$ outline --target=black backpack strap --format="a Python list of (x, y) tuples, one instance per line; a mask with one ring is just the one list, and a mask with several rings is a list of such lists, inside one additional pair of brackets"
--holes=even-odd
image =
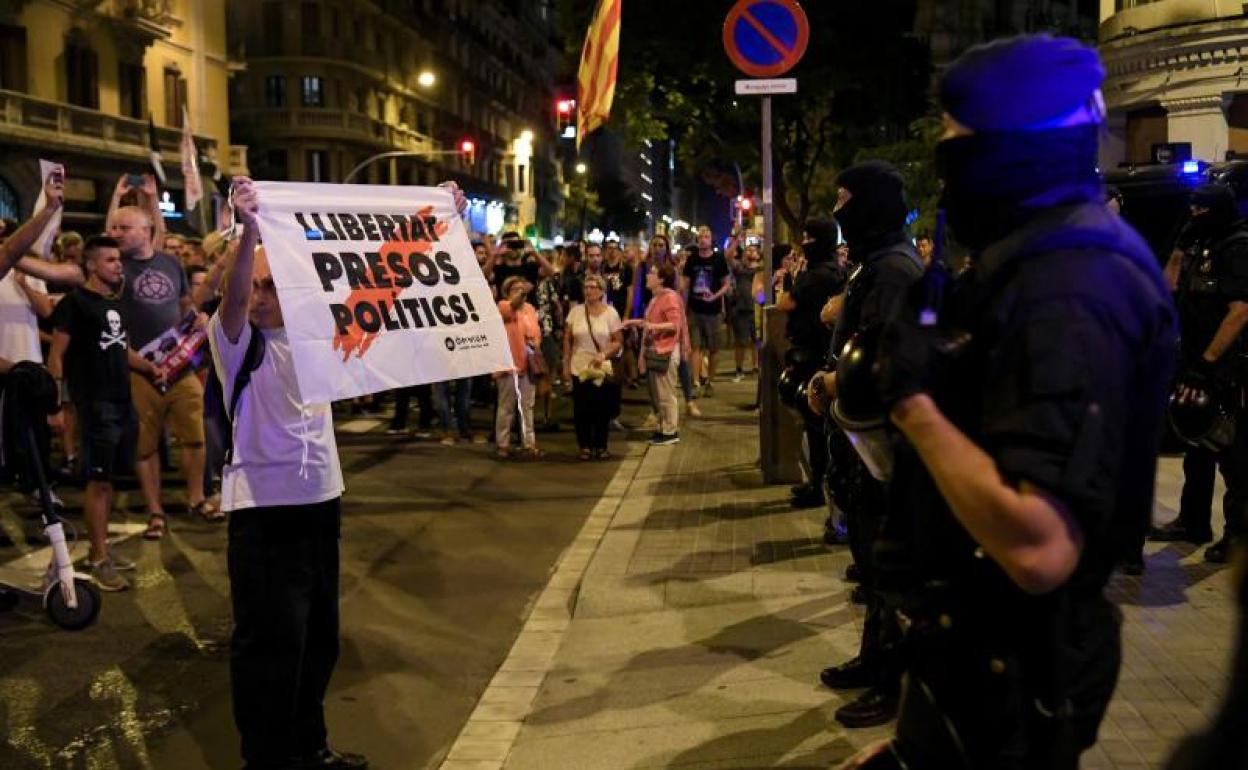
[(243, 391), (249, 383), (253, 372), (259, 368), (264, 356), (264, 339), (259, 329), (253, 324), (249, 324), (251, 335), (240, 367), (234, 379), (227, 415), (229, 429), (224, 437), (225, 447), (225, 463), (229, 464), (232, 460), (233, 440), (233, 428), (239, 403)]

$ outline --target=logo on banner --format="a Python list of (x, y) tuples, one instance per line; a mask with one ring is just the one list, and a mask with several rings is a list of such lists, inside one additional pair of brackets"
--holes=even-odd
[[(344, 280), (351, 290), (343, 302), (327, 305), (337, 330), (331, 344), (346, 363), (352, 356), (363, 359), (380, 335), (390, 330), (460, 325), (481, 320), (470, 294), (455, 289), (462, 278), (449, 253), (437, 247), (449, 224), (437, 220), (430, 205), (410, 216), (360, 213), (294, 213), (308, 240), (332, 240), (361, 241), (379, 233), (383, 242), (376, 252), (320, 251), (311, 254), (323, 291), (333, 295)], [(403, 291), (417, 283), (424, 287), (450, 289), (431, 296), (399, 298)]]

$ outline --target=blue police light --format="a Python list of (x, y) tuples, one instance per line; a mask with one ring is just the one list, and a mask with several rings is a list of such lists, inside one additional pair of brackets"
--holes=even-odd
[(1200, 173), (1200, 162), (1196, 160), (1187, 160), (1182, 163), (1181, 169), (1181, 173), (1185, 175), (1192, 175)]

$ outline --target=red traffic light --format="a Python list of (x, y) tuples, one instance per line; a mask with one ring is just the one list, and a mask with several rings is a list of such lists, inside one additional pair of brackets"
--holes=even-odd
[(465, 154), (471, 154), (475, 152), (475, 144), (472, 140), (466, 139), (461, 141), (460, 146), (460, 151)]
[(753, 200), (749, 197), (742, 196), (738, 199), (739, 201), (739, 205), (742, 211), (750, 211), (753, 206)]
[(568, 99), (562, 99), (557, 101), (556, 106), (557, 112), (561, 115), (568, 115), (572, 113), (576, 101)]

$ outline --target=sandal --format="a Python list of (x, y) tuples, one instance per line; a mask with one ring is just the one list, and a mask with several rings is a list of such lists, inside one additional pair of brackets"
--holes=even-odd
[(165, 536), (167, 529), (166, 514), (154, 512), (149, 514), (149, 520), (146, 528), (141, 535), (145, 540), (156, 541), (161, 540)]
[(579, 459), (582, 461), (590, 461), (593, 457), (593, 452), (589, 449), (581, 449), (579, 455)]
[(196, 516), (210, 523), (218, 523), (226, 520), (226, 514), (211, 503), (207, 498), (194, 505), (188, 505), (187, 510), (188, 514), (192, 516)]

